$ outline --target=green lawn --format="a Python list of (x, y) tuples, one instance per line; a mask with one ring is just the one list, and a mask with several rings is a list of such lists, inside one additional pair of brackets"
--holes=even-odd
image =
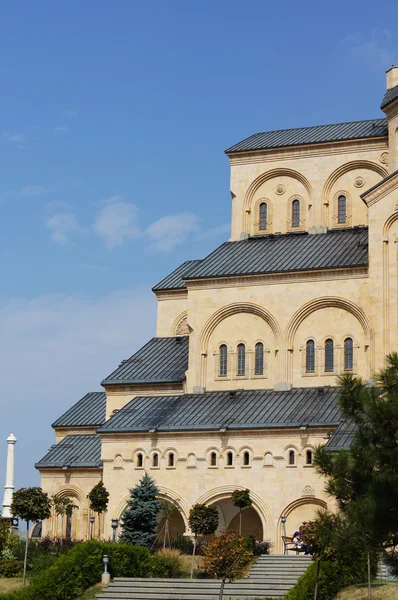
[[(372, 583), (372, 600), (398, 600), (398, 583)], [(336, 600), (367, 600), (367, 588), (365, 585), (351, 586), (342, 591), (336, 596)]]
[(1, 577), (0, 580), (0, 594), (6, 593), (12, 591), (13, 591), (21, 587), (22, 587), (22, 577), (9, 578), (5, 578)]

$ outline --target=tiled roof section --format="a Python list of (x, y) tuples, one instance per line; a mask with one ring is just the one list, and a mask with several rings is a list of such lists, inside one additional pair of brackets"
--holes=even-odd
[(132, 400), (97, 431), (101, 433), (120, 432), (137, 432), (155, 429), (159, 431), (195, 431), (218, 430), (223, 427), (232, 430), (310, 426), (336, 426), (340, 421), (340, 413), (336, 402), (339, 392), (338, 388), (296, 388), (289, 391), (257, 390), (210, 392), (203, 394), (189, 394), (177, 396), (137, 397)]
[(370, 193), (394, 177), (398, 174), (398, 170), (396, 170), (367, 190), (359, 197), (364, 198)]
[(185, 280), (231, 276), (331, 269), (364, 266), (368, 265), (368, 228), (354, 228), (349, 229), (328, 231), (327, 233), (311, 235), (307, 233), (260, 236), (254, 237), (241, 241), (227, 242), (223, 244), (191, 270)]
[(385, 137), (388, 135), (387, 122), (385, 118), (379, 118), (377, 119), (316, 126), (307, 127), (283, 130), (278, 130), (255, 134), (232, 146), (225, 151), (226, 154), (264, 149), (311, 144), (323, 143), (356, 139)]
[(189, 338), (185, 337), (153, 338), (132, 356), (128, 359), (122, 362), (120, 366), (112, 373), (108, 377), (102, 381), (102, 385), (112, 385), (146, 383), (165, 383), (182, 382), (185, 378), (185, 373), (188, 368), (188, 346)]
[(352, 442), (353, 437), (355, 433), (356, 425), (351, 421), (343, 421), (334, 433), (326, 445), (326, 449), (332, 451), (338, 451), (344, 449), (348, 449)]
[(398, 86), (395, 86), (395, 87), (388, 90), (386, 92), (383, 99), (381, 104), (381, 108), (382, 110), (397, 99), (398, 99)]
[(66, 437), (60, 442), (51, 448), (47, 454), (34, 466), (37, 468), (61, 468), (65, 467), (84, 468), (99, 468), (102, 466), (101, 457), (101, 442), (99, 436), (95, 435), (71, 435)]
[(152, 288), (154, 292), (162, 290), (167, 290), (186, 289), (185, 283), (182, 276), (188, 274), (192, 267), (199, 265), (198, 264), (202, 261), (198, 260), (190, 260), (186, 261), (171, 273)]
[(106, 396), (105, 392), (92, 392), (87, 394), (82, 398), (60, 417), (52, 424), (52, 427), (78, 427), (97, 426), (101, 425), (105, 422), (106, 410)]

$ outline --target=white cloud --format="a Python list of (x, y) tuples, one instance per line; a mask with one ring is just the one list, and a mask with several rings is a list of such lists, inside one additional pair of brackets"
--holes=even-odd
[(368, 34), (358, 33), (350, 34), (343, 39), (343, 43), (347, 46), (353, 59), (357, 61), (372, 65), (375, 68), (379, 68), (388, 69), (394, 62), (394, 57), (397, 51), (397, 45), (390, 30), (386, 28), (375, 28)]
[(135, 205), (124, 200), (123, 196), (113, 196), (105, 201), (105, 205), (98, 212), (93, 223), (92, 228), (95, 234), (103, 239), (107, 248), (111, 249), (121, 245), (128, 240), (140, 238), (142, 234), (137, 223), (139, 211)]
[(57, 126), (54, 128), (54, 132), (59, 133), (68, 132), (69, 128), (68, 126)]
[(61, 245), (66, 245), (70, 240), (71, 234), (83, 231), (82, 230), (74, 214), (70, 212), (64, 212), (55, 214), (48, 218), (47, 225), (51, 232), (51, 238), (57, 243)]
[(166, 252), (172, 251), (180, 244), (184, 242), (191, 234), (199, 232), (199, 217), (192, 213), (176, 213), (178, 214), (163, 217), (149, 226), (146, 230), (146, 237), (150, 240), (152, 249), (157, 251)]
[(67, 109), (63, 111), (62, 116), (64, 116), (70, 119), (77, 117), (79, 115), (79, 111), (75, 109)]
[[(50, 424), (88, 391), (101, 391), (100, 381), (114, 370), (123, 359), (128, 357), (153, 335), (156, 315), (156, 303), (149, 289), (138, 288), (122, 290), (94, 300), (79, 296), (52, 295), (26, 299), (3, 299), (0, 304), (0, 336), (8, 342), (0, 346), (0, 381), (3, 397), (8, 399), (8, 410), (3, 411), (0, 426), (0, 440), (4, 440), (12, 430), (18, 439), (16, 447), (16, 487), (38, 484), (39, 478), (33, 464), (41, 458), (56, 439)], [(0, 457), (0, 472), (4, 475), (5, 445)]]
[(38, 197), (43, 195), (49, 191), (48, 188), (38, 185), (27, 185), (18, 192), (17, 193), (19, 197)]
[(226, 223), (224, 224), (212, 227), (207, 230), (203, 231), (198, 234), (197, 239), (206, 239), (219, 236), (224, 235), (224, 234), (229, 236), (231, 232), (231, 225), (230, 223)]

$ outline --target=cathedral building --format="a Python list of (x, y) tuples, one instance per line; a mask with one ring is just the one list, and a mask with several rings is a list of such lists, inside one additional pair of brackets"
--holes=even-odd
[[(257, 133), (225, 150), (231, 166), (232, 225), (231, 238), (204, 258), (183, 263), (152, 288), (158, 300), (157, 335), (101, 381), (104, 391), (89, 392), (53, 424), (57, 444), (37, 463), (44, 492), (69, 496), (77, 507), (66, 519), (67, 534), (82, 540), (90, 536), (90, 515), (87, 494), (101, 478), (110, 493), (109, 506), (101, 525), (105, 539), (112, 537), (111, 519), (120, 519), (131, 489), (147, 471), (158, 485), (160, 498), (173, 502), (177, 510), (171, 524), (171, 534), (189, 534), (188, 515), (193, 504), (205, 503), (219, 507), (220, 528), (237, 526), (239, 513), (230, 500), (233, 490), (249, 488), (253, 505), (243, 512), (243, 533), (272, 543), (273, 552), (282, 552), (283, 520), (290, 535), (320, 507), (334, 506), (313, 466), (313, 450), (322, 443), (335, 450), (349, 445), (351, 428), (339, 414), (337, 375), (350, 372), (372, 382), (387, 353), (398, 348), (398, 65), (387, 70), (387, 90), (380, 106), (385, 115), (370, 120)], [(60, 535), (61, 520), (54, 515), (43, 524), (45, 534)]]

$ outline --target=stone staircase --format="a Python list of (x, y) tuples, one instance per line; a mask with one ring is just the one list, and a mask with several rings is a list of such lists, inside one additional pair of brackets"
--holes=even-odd
[[(246, 600), (254, 598), (282, 598), (290, 588), (294, 586), (300, 576), (307, 568), (311, 561), (311, 557), (295, 556), (262, 555), (256, 560), (247, 578), (238, 580), (231, 584), (226, 584), (224, 594), (226, 600), (230, 598)], [(95, 597), (99, 600), (219, 600), (220, 581), (208, 579), (172, 579), (117, 578), (101, 593)]]

